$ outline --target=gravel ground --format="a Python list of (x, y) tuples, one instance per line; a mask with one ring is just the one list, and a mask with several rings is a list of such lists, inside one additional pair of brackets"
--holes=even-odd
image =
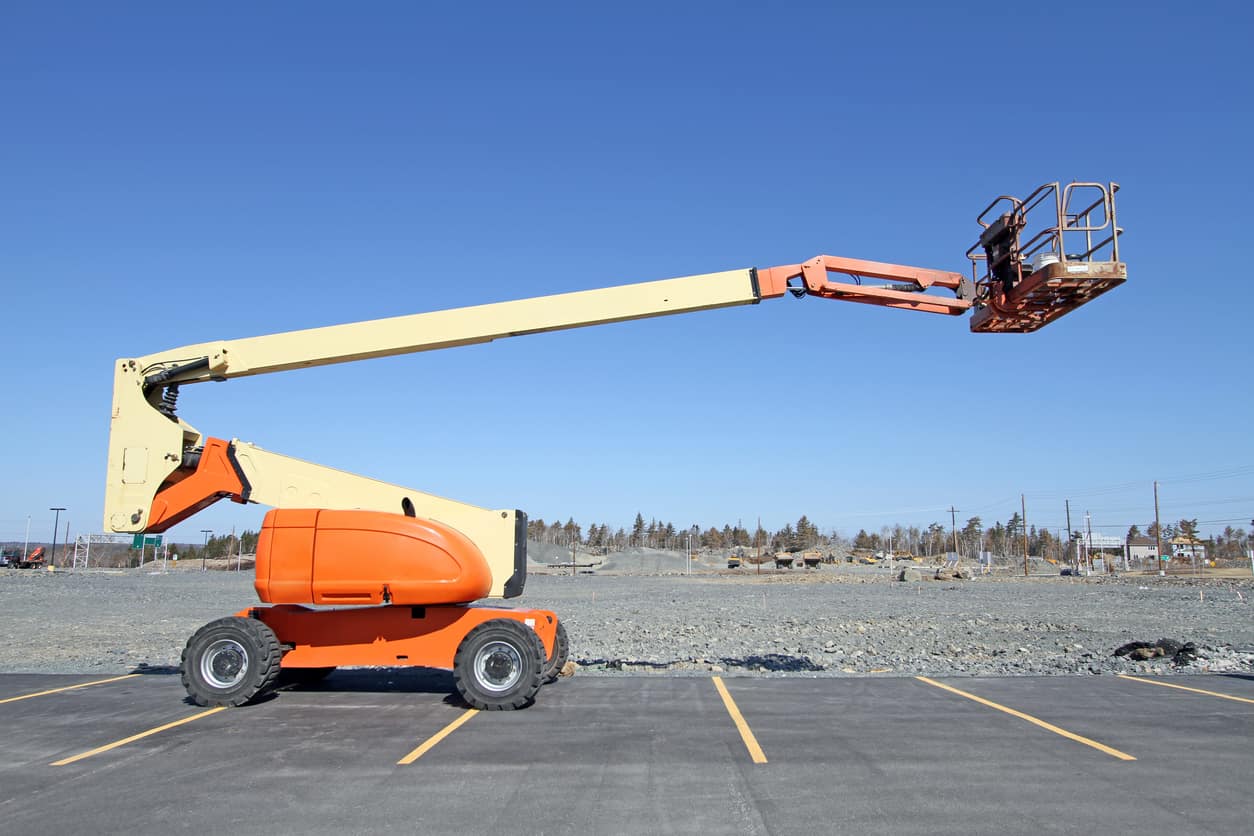
[[(896, 582), (885, 571), (846, 566), (825, 566), (814, 572), (754, 573), (752, 569), (719, 572), (707, 567), (695, 575), (532, 574), (523, 597), (508, 603), (555, 610), (567, 625), (580, 675), (613, 675), (623, 672), (715, 672), (818, 676), (885, 675), (983, 676), (1130, 673), (1254, 672), (1254, 581), (1147, 577), (1095, 578), (978, 578), (964, 581)], [(0, 644), (0, 672), (119, 674), (141, 668), (174, 668), (187, 637), (202, 624), (255, 603), (251, 572), (205, 572), (183, 569), (162, 575), (140, 570), (87, 572), (0, 570), (0, 626), (8, 640)], [(1113, 656), (1114, 649), (1133, 640), (1155, 641), (1163, 637), (1197, 643), (1198, 660), (1180, 667), (1167, 659), (1137, 661)]]

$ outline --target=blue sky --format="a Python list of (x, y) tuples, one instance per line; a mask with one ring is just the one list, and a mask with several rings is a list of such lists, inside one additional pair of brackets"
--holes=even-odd
[[(1026, 494), (1029, 524), (1062, 527), (1064, 502), (1112, 532), (1153, 519), (1153, 480), (1160, 480), (1163, 519), (1198, 518), (1207, 532), (1254, 518), (1254, 452), (1246, 275), (1252, 93), (1248, 5), (1108, 3), (988, 12), (986, 4), (478, 4), (250, 4), (194, 13), (159, 4), (7, 4), (0, 13), (0, 284), (7, 345), (0, 427), (0, 539), (49, 538), (54, 505), (75, 534), (100, 531), (112, 360), (192, 343), (720, 270), (791, 263), (824, 253), (964, 271), (978, 211), (997, 194), (1023, 194), (1049, 180), (1117, 180), (1129, 283), (1034, 336), (970, 335), (964, 320), (807, 299), (499, 341), (494, 344), (185, 388), (180, 410), (199, 430), (488, 507), (519, 507), (535, 517), (628, 526), (637, 512), (679, 524), (781, 526), (805, 514), (826, 530), (948, 520), (949, 505), (989, 522), (1008, 519)], [(198, 543), (201, 529), (257, 528), (264, 509), (221, 503), (175, 530), (174, 538)]]

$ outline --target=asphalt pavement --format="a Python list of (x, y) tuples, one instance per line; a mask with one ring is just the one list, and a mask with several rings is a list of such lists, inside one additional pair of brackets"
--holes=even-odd
[(571, 678), (543, 688), (535, 706), (517, 712), (474, 712), (452, 697), (452, 676), (442, 672), (345, 670), (315, 687), (284, 690), (253, 707), (207, 710), (188, 703), (176, 673), (160, 672), (118, 677), (0, 675), (0, 833), (348, 833), (575, 834), (666, 833), (737, 834), (1038, 834), (1042, 833), (1241, 834), (1254, 831), (1251, 770), (1254, 765), (1254, 679), (1249, 676), (973, 678), (856, 678), (640, 676)]

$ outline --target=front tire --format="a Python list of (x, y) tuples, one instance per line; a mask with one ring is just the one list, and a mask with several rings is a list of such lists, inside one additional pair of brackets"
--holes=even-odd
[(543, 645), (535, 631), (521, 622), (506, 617), (482, 622), (468, 633), (459, 646), (454, 659), (454, 679), (457, 690), (469, 705), (480, 710), (513, 710), (531, 705), (541, 685), (541, 678), (546, 665)]
[(233, 616), (216, 620), (199, 629), (188, 641), (181, 658), (181, 677), (183, 685), (194, 702), (201, 706), (239, 706), (255, 700), (273, 686), (279, 673), (282, 649), (272, 629), (258, 619)]

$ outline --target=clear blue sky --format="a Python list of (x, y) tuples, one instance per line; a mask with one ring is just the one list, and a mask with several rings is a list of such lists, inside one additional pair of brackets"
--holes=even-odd
[[(182, 414), (202, 431), (489, 507), (520, 507), (534, 517), (628, 526), (637, 511), (682, 526), (761, 521), (772, 530), (805, 514), (826, 530), (949, 520), (947, 510), (1004, 522), (1027, 496), (1029, 524), (1062, 527), (1064, 500), (1110, 532), (1153, 519), (1152, 480), (1161, 480), (1163, 519), (1198, 518), (1207, 532), (1254, 518), (1249, 272), (1252, 11), (1243, 3), (1093, 3), (1034, 8), (888, 2), (872, 4), (579, 4), (255, 3), (193, 13), (163, 4), (6, 4), (0, 14), (0, 301), (5, 329), (0, 445), (0, 539), (50, 538), (53, 506), (66, 506), (72, 534), (100, 531), (112, 360), (192, 343), (733, 268), (793, 263), (822, 252), (963, 271), (978, 212), (996, 194), (1025, 193), (1046, 180), (1117, 180), (1129, 283), (1034, 336), (971, 335), (964, 320), (807, 299), (501, 341), (490, 345), (184, 388)], [(175, 530), (175, 539), (200, 542), (199, 529), (257, 528), (263, 509), (221, 503)]]

